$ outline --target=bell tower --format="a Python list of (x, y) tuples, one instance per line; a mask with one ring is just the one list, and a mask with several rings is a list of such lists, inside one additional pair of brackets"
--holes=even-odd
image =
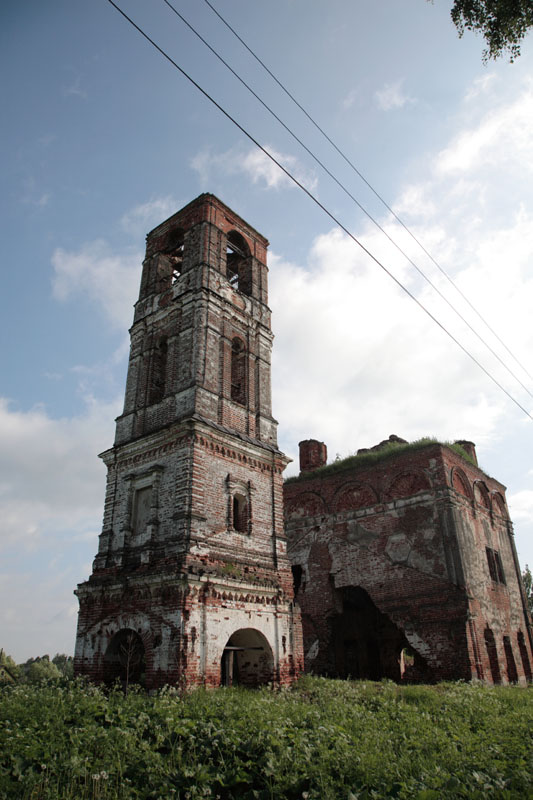
[(151, 688), (167, 684), (290, 683), (303, 666), (300, 614), (293, 604), (292, 576), (287, 558), (283, 524), (282, 473), (289, 460), (278, 450), (276, 428), (271, 409), (271, 352), (273, 339), (267, 293), (266, 239), (211, 194), (203, 194), (148, 234), (139, 298), (135, 307), (124, 409), (117, 421), (114, 446), (102, 454), (108, 473), (103, 527), (91, 577), (76, 589), (80, 604), (75, 662), (76, 671), (98, 680), (139, 680)]

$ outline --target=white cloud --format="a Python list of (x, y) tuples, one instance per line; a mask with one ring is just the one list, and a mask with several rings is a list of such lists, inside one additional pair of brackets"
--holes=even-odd
[[(303, 438), (314, 437), (327, 441), (331, 455), (351, 452), (359, 447), (369, 446), (393, 432), (408, 439), (431, 434), (445, 439), (472, 438), (482, 449), (504, 438), (507, 427), (524, 416), (474, 364), (344, 236), (335, 230), (315, 241), (306, 267), (284, 263), (281, 258), (271, 258), (270, 291), (276, 336), (274, 385), (276, 417), (281, 420), (280, 431), (286, 447)], [(524, 208), (518, 203), (514, 190), (514, 173), (528, 149), (533, 127), (529, 123), (530, 86), (524, 85), (518, 97), (500, 101), (497, 112), (481, 113), (480, 131), (487, 124), (483, 137), (489, 146), (499, 146), (492, 129), (497, 116), (499, 130), (513, 129), (507, 157), (512, 163), (507, 175), (488, 171), (480, 159), (464, 159), (462, 173), (440, 167), (424, 172), (423, 180), (404, 187), (395, 209), (523, 363), (530, 366), (533, 335), (529, 322), (533, 314), (533, 274), (530, 267), (533, 248), (533, 211), (530, 185), (523, 185)], [(368, 227), (358, 234), (369, 247), (529, 411), (533, 401), (449, 308), (381, 236)], [(412, 258), (530, 388), (532, 384), (438, 270), (401, 228), (387, 221), (384, 226)], [(450, 154), (470, 131), (468, 127), (445, 151)]]
[(82, 88), (81, 83), (81, 75), (76, 74), (72, 79), (70, 83), (63, 88), (63, 93), (66, 97), (70, 96), (79, 97), (86, 100), (88, 96), (86, 91)]
[(84, 413), (74, 418), (52, 419), (43, 407), (36, 407), (28, 411), (13, 410), (5, 398), (0, 398), (0, 437), (3, 443), (0, 455), (0, 495), (2, 499), (3, 521), (0, 542), (0, 548), (15, 542), (28, 547), (38, 546), (45, 531), (55, 530), (57, 536), (66, 530), (79, 531), (93, 525), (101, 514), (102, 489), (104, 469), (97, 458), (97, 453), (109, 446), (113, 438), (113, 420), (120, 411), (120, 403), (100, 404), (92, 398), (87, 398)]
[(159, 198), (155, 198), (145, 203), (139, 205), (125, 213), (122, 217), (120, 221), (121, 226), (126, 232), (135, 236), (145, 236), (147, 232), (173, 214), (180, 207), (177, 202), (171, 195)]
[(416, 100), (403, 92), (403, 78), (391, 83), (387, 83), (380, 89), (375, 92), (374, 97), (377, 105), (381, 110), (388, 111), (395, 109), (401, 108), (407, 104), (414, 104)]
[(512, 519), (517, 523), (523, 522), (527, 522), (533, 525), (533, 490), (523, 490), (512, 494), (508, 498), (508, 503)]
[(87, 397), (84, 412), (73, 418), (54, 419), (40, 406), (24, 412), (10, 407), (6, 399), (0, 397), (0, 502), (2, 506), (0, 592), (0, 627), (15, 658), (21, 660), (40, 653), (54, 654), (56, 650), (73, 651), (77, 603), (72, 593), (77, 583), (88, 576), (87, 565), (96, 553), (101, 525), (106, 469), (96, 455), (111, 444), (113, 437), (113, 421), (122, 406), (117, 402), (102, 404)]
[(344, 110), (348, 110), (354, 105), (356, 100), (358, 96), (358, 90), (352, 88), (343, 100), (342, 102), (342, 106)]
[(477, 124), (459, 132), (448, 146), (437, 156), (436, 163), (437, 173), (445, 174), (467, 172), (488, 166), (508, 168), (511, 163), (516, 170), (530, 172), (533, 168), (533, 88), (530, 83), (513, 102), (503, 98), (496, 107), (486, 112)]
[(22, 203), (34, 206), (38, 208), (45, 208), (48, 204), (52, 196), (50, 192), (43, 192), (33, 175), (27, 175), (23, 181), (22, 186), (22, 191), (20, 199)]
[[(245, 151), (241, 148), (234, 148), (223, 153), (214, 153), (209, 149), (201, 151), (191, 160), (191, 166), (197, 171), (204, 186), (212, 179), (213, 173), (223, 177), (243, 173), (254, 183), (264, 184), (266, 188), (278, 190), (294, 187), (293, 181), (263, 152), (255, 147)], [(289, 154), (280, 153), (273, 148), (267, 146), (266, 148), (276, 160), (286, 168), (301, 183), (310, 191), (315, 191), (318, 183), (316, 176), (313, 171), (305, 168), (297, 158)]]
[(55, 298), (63, 302), (82, 295), (99, 307), (111, 325), (125, 332), (131, 323), (132, 315), (132, 307), (138, 292), (140, 270), (143, 254), (138, 251), (113, 252), (105, 241), (97, 240), (83, 245), (76, 251), (67, 251), (61, 248), (56, 249), (51, 257), (54, 269), (53, 284), (53, 291)]
[[(493, 436), (507, 404), (482, 377), (477, 375), (471, 364), (405, 295), (357, 250), (353, 242), (333, 231), (319, 239), (312, 251), (310, 271), (274, 258), (270, 260), (270, 290), (276, 336), (274, 384), (276, 417), (282, 421), (281, 430), (285, 442), (295, 442), (304, 438), (318, 438), (326, 442), (332, 455), (338, 452), (346, 455), (360, 447), (373, 445), (393, 432), (410, 440), (432, 434), (444, 439), (468, 436), (480, 443)], [(366, 241), (373, 250), (377, 244), (368, 234)]]
[(496, 74), (494, 72), (485, 74), (475, 79), (470, 87), (466, 91), (464, 99), (467, 103), (476, 100), (481, 95), (489, 93), (494, 84), (497, 80)]
[[(52, 254), (52, 263), (54, 270), (52, 284), (54, 297), (63, 302), (82, 296), (87, 298), (97, 306), (113, 327), (126, 332), (131, 324), (134, 303), (138, 294), (143, 252), (133, 247), (114, 249), (104, 240), (99, 239), (84, 244), (76, 250), (68, 251), (58, 247)], [(171, 195), (152, 199), (125, 212), (120, 220), (120, 227), (129, 235), (136, 238), (144, 237), (149, 230), (176, 211), (178, 203)], [(119, 356), (125, 355), (122, 347)]]

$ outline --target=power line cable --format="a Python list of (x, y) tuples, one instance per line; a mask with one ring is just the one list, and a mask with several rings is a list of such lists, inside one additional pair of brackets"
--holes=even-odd
[(422, 277), (498, 361), (517, 382), (532, 399), (533, 393), (512, 370), (509, 366), (432, 281), (425, 273), (411, 258), (345, 186), (305, 144), (272, 109), (208, 42), (194, 27), (172, 4), (169, 0), (162, 0), (172, 11), (210, 51), (296, 141), (357, 206)]
[(487, 321), (475, 307), (468, 298), (417, 237), (402, 220), (353, 163), (336, 144), (305, 108), (273, 73), (237, 32), (224, 18), (212, 4), (209, 0), (203, 0), (213, 12), (241, 43), (250, 54), (263, 68), (281, 89), (302, 112), (307, 118), (372, 192), (444, 276), (482, 322), (529, 378), (533, 380), (533, 376), (518, 359)]
[(344, 226), (312, 193), (280, 162), (263, 146), (227, 111), (180, 66), (143, 30), (112, 0), (107, 1), (170, 63), (208, 100), (257, 147), (297, 186), (345, 233), (409, 296), (426, 314), (488, 377), (523, 413), (533, 421), (533, 417), (497, 380), (453, 335), (401, 282), (398, 278), (394, 276), (376, 256), (363, 245), (361, 241)]

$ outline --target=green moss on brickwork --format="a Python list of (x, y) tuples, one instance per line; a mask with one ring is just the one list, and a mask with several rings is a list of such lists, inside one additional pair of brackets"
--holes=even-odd
[(475, 464), (473, 460), (463, 447), (459, 444), (446, 441), (442, 442), (434, 437), (424, 437), (409, 443), (404, 443), (391, 441), (386, 443), (378, 450), (373, 450), (359, 454), (353, 454), (343, 458), (338, 458), (332, 463), (316, 469), (311, 472), (304, 472), (297, 476), (293, 476), (286, 479), (285, 483), (291, 483), (309, 479), (311, 477), (326, 477), (338, 472), (351, 471), (368, 467), (395, 457), (401, 453), (417, 451), (436, 444), (450, 448), (471, 464)]

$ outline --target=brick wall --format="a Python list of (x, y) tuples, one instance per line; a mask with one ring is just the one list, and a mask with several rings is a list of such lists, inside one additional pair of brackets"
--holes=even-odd
[[(425, 447), (404, 449), (371, 464), (360, 458), (339, 471), (321, 470), (305, 473), (284, 485), (286, 531), (291, 563), (297, 571), (300, 585), (296, 598), (302, 610), (306, 669), (328, 674), (346, 674), (349, 663), (352, 675), (380, 674), (394, 678), (434, 680), (478, 677), (493, 682), (485, 639), (487, 629), (494, 634), (493, 662), (500, 663), (500, 680), (528, 680), (531, 673), (531, 644), (512, 536), (512, 528), (506, 508), (504, 487), (449, 447), (431, 443)], [(490, 576), (487, 547), (499, 557), (506, 582)], [(402, 652), (410, 659), (407, 666), (402, 661)]]

